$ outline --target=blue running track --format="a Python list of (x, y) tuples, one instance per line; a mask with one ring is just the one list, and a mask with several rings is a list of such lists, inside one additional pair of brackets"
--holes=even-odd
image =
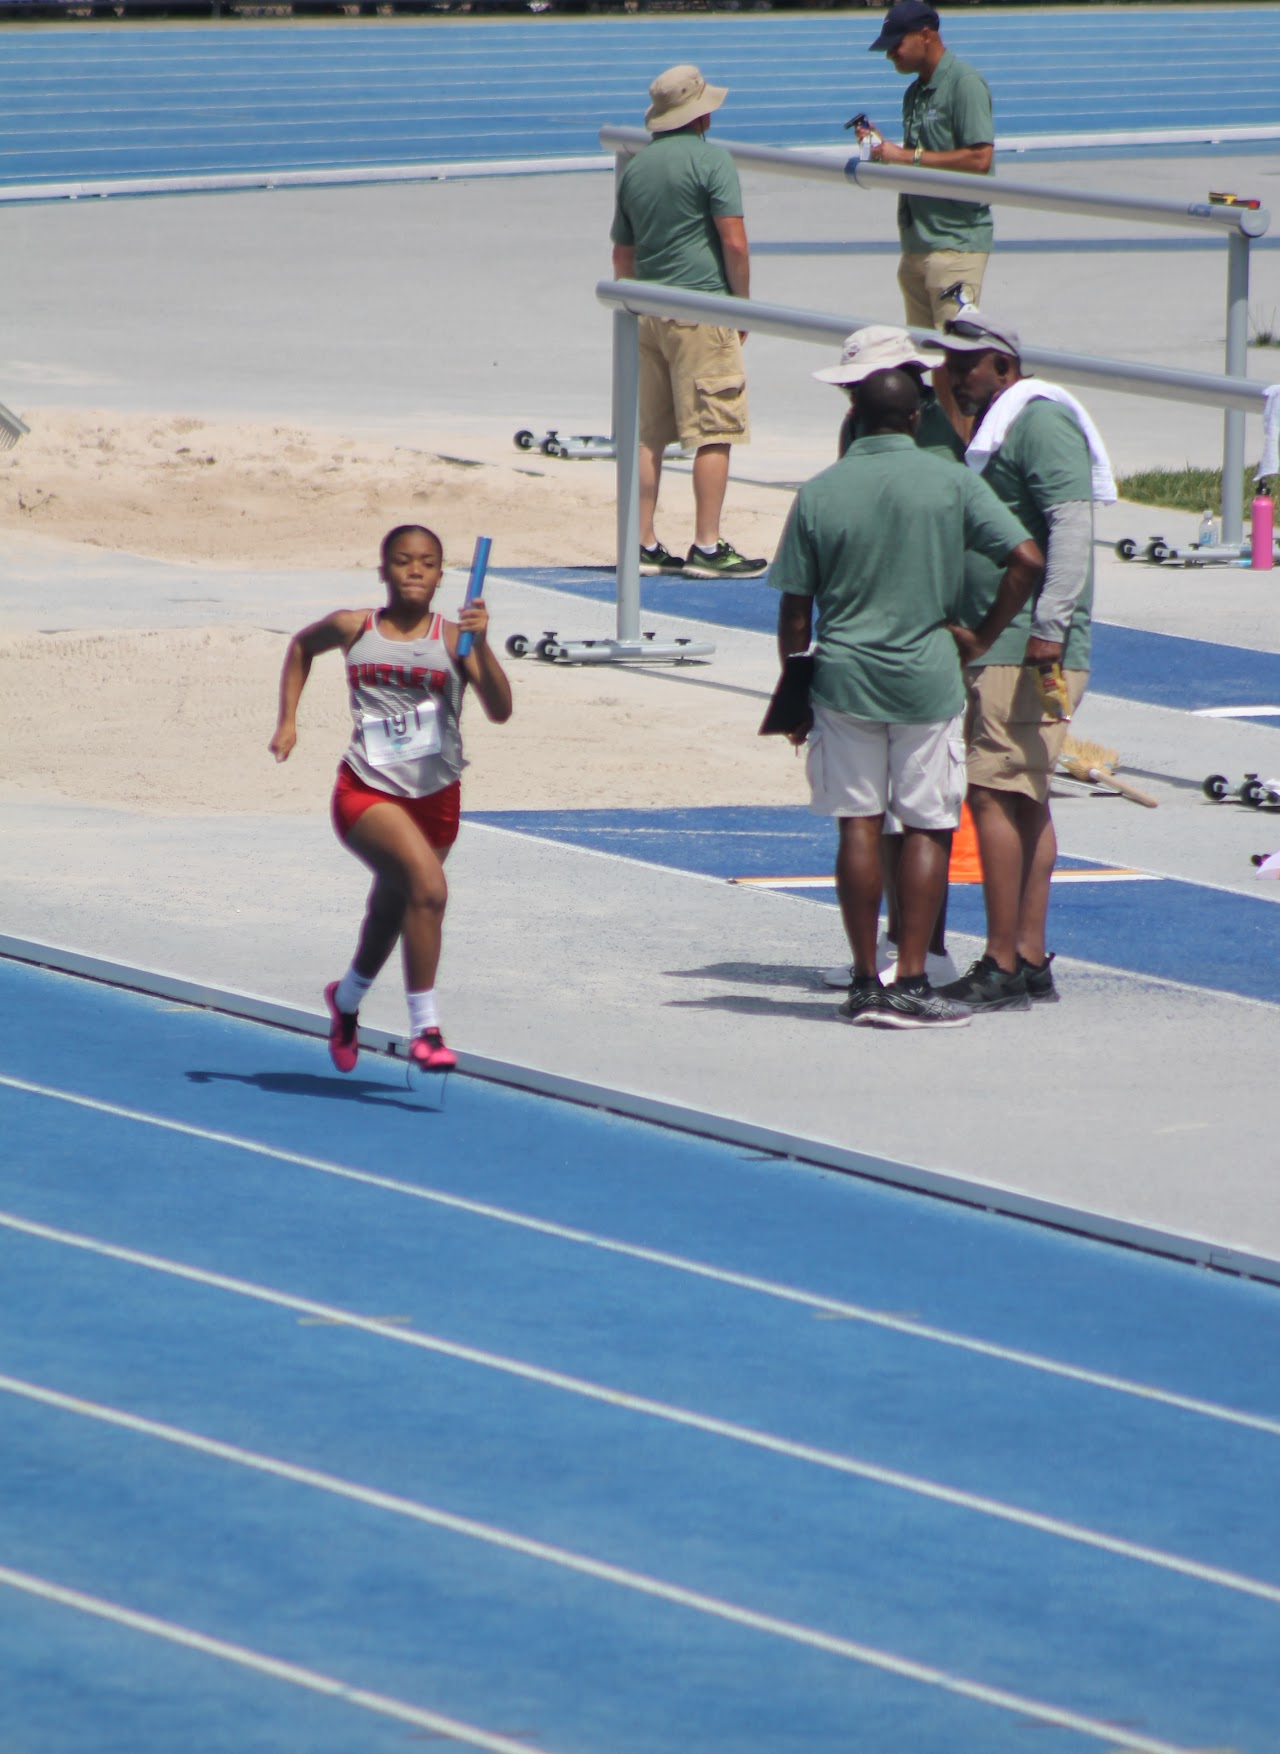
[(455, 1075), (441, 1108), (412, 1096), (385, 1058), (338, 1078), (318, 1041), (7, 962), (0, 965), (6, 1032), (0, 1071), (0, 1744), (47, 1754), (382, 1753), (438, 1738), (512, 1754), (802, 1754), (846, 1748), (897, 1754), (1272, 1751), (1280, 1707), (1278, 1299), (1275, 1290)]
[[(732, 89), (721, 123), (726, 136), (773, 145), (847, 143), (844, 121), (862, 109), (891, 129), (899, 116), (903, 83), (880, 54), (867, 53), (875, 19), (844, 12), (838, 15), (445, 22), (367, 21), (342, 25), (73, 27), (6, 33), (0, 79), (0, 184), (597, 154), (601, 124), (640, 122), (651, 77), (674, 59), (691, 59)], [(1131, 7), (1075, 13), (949, 14), (947, 43), (984, 72), (995, 94), (998, 133), (1005, 137), (1143, 129), (1275, 125), (1280, 115), (1280, 6), (1262, 3), (1204, 8)]]

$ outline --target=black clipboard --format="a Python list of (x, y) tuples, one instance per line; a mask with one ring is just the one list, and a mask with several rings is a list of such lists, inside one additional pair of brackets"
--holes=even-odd
[(771, 698), (759, 730), (760, 735), (789, 734), (807, 722), (811, 715), (810, 692), (816, 659), (811, 652), (791, 654), (786, 658), (781, 676)]

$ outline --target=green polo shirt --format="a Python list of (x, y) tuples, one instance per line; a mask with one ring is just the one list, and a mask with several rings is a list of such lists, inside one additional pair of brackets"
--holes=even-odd
[(744, 215), (739, 180), (734, 161), (724, 149), (710, 144), (704, 135), (681, 131), (657, 135), (628, 163), (618, 183), (611, 237), (613, 243), (636, 248), (636, 278), (726, 295), (730, 292), (716, 219)]
[[(1048, 552), (1047, 508), (1071, 502), (1092, 502), (1091, 456), (1083, 432), (1069, 410), (1059, 403), (1038, 397), (1023, 408), (981, 478), (1024, 525), (1044, 553)], [(1063, 668), (1088, 671), (1090, 667), (1093, 560), (1090, 553), (1087, 578), (1075, 608), (1064, 645)], [(989, 608), (999, 583), (1000, 570), (974, 555), (966, 560), (964, 624), (975, 626)], [(1021, 665), (1031, 632), (1035, 600), (1033, 596), (979, 662), (985, 664)]]
[[(928, 84), (919, 77), (908, 86), (903, 98), (903, 144), (909, 149), (922, 146), (927, 151), (944, 151), (995, 143), (991, 93), (977, 70), (945, 51)], [(903, 252), (916, 255), (941, 250), (990, 253), (993, 233), (990, 208), (921, 196), (899, 197), (898, 222)]]
[(832, 709), (882, 723), (944, 722), (962, 710), (965, 696), (957, 648), (946, 626), (957, 619), (963, 596), (965, 551), (973, 548), (998, 565), (1026, 538), (1026, 530), (973, 471), (919, 447), (909, 435), (886, 434), (857, 439), (843, 458), (799, 489), (768, 576), (774, 589), (815, 599), (818, 620), (813, 698)]

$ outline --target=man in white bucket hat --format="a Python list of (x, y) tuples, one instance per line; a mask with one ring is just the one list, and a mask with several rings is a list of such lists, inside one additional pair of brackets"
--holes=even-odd
[(841, 387), (847, 392), (850, 404), (839, 434), (838, 455), (844, 455), (857, 434), (857, 387), (879, 371), (898, 369), (909, 371), (921, 388), (921, 413), (915, 441), (920, 448), (942, 451), (962, 461), (965, 443), (941, 406), (925, 375), (944, 365), (947, 356), (939, 347), (916, 343), (906, 329), (882, 324), (871, 324), (852, 332), (844, 341), (838, 365), (811, 373), (815, 380)]
[[(720, 533), (720, 519), (727, 486), (731, 445), (749, 439), (749, 421), (740, 332), (734, 328), (647, 317), (640, 318), (640, 572), (712, 578), (752, 577), (764, 572), (768, 561), (742, 556)], [(667, 69), (653, 82), (645, 122), (653, 139), (630, 161), (619, 180), (612, 233), (614, 278), (645, 280), (743, 298), (749, 297), (749, 254), (738, 175), (731, 156), (705, 139), (711, 115), (724, 101), (728, 89), (708, 84), (696, 66), (684, 64)], [(656, 535), (654, 524), (665, 447), (676, 441), (694, 454), (695, 535), (684, 559), (668, 551)]]

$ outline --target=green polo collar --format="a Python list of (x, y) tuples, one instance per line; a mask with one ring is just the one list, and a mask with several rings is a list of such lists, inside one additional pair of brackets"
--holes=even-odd
[(897, 450), (908, 450), (915, 451), (917, 448), (915, 438), (909, 434), (885, 433), (856, 438), (848, 453), (871, 454)]

